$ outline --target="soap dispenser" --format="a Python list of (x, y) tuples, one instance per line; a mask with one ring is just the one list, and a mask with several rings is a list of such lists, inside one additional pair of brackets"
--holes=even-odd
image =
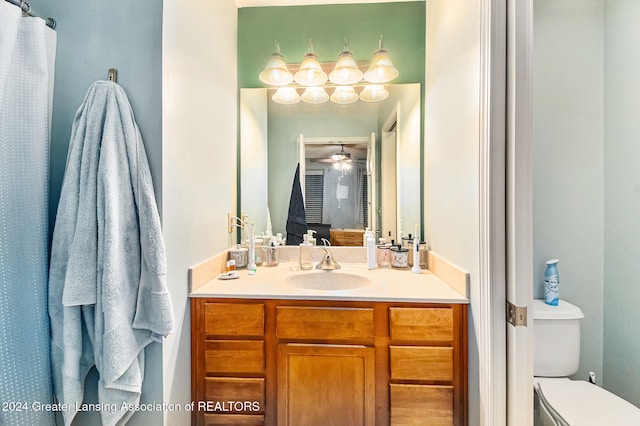
[(307, 231), (308, 239), (309, 243), (313, 246), (317, 245), (316, 244), (316, 239), (313, 234), (317, 232), (314, 230), (309, 230)]
[(303, 241), (300, 245), (300, 270), (311, 270), (313, 267), (312, 255), (313, 245), (309, 241), (309, 234), (303, 234)]

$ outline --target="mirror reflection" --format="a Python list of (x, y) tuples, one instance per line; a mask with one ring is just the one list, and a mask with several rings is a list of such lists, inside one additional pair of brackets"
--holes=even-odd
[(420, 84), (388, 85), (390, 95), (386, 100), (376, 103), (357, 102), (353, 104), (339, 105), (335, 103), (282, 105), (271, 101), (272, 89), (241, 89), (240, 122), (240, 209), (255, 225), (256, 233), (267, 232), (286, 234), (286, 223), (293, 181), (297, 164), (301, 167), (300, 183), (304, 196), (308, 224), (318, 231), (317, 241), (324, 237), (332, 241), (333, 245), (362, 245), (362, 234), (366, 228), (376, 231), (377, 236), (397, 240), (409, 234), (415, 235), (421, 219), (420, 135)]

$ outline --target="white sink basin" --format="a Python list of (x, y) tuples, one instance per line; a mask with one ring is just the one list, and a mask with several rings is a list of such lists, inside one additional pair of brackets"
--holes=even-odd
[(285, 284), (293, 287), (317, 290), (347, 290), (365, 287), (373, 284), (368, 278), (355, 274), (333, 270), (315, 270), (311, 271), (302, 271), (284, 279)]

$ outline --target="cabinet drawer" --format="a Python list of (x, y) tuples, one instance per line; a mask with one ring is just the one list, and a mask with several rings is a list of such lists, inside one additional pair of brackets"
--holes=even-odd
[(264, 341), (219, 340), (205, 342), (205, 373), (243, 373), (264, 374), (265, 362)]
[(391, 379), (400, 380), (451, 381), (453, 380), (453, 348), (447, 347), (421, 347), (399, 346), (390, 346), (391, 372)]
[(211, 303), (206, 303), (204, 307), (204, 323), (205, 335), (212, 336), (264, 336), (264, 304), (258, 304)]
[(331, 340), (362, 339), (373, 340), (374, 334), (373, 308), (342, 308), (320, 307), (287, 307), (277, 307), (276, 320), (276, 334), (279, 339), (314, 339)]
[(393, 307), (389, 309), (390, 323), (390, 335), (392, 340), (410, 340), (433, 341), (452, 341), (454, 337), (454, 328), (453, 309), (449, 308), (397, 308)]
[[(235, 413), (260, 414), (264, 413), (265, 382), (265, 378), (245, 378), (207, 377), (205, 380), (205, 400), (220, 404), (223, 410)], [(239, 403), (229, 404), (231, 400)]]
[(453, 425), (453, 386), (407, 385), (401, 385), (391, 384), (390, 384), (391, 426), (398, 426), (413, 425), (420, 426), (424, 425), (435, 426)]
[(252, 426), (260, 426), (264, 425), (264, 415), (251, 415), (217, 414), (204, 414), (204, 426), (224, 425), (241, 426), (245, 425)]

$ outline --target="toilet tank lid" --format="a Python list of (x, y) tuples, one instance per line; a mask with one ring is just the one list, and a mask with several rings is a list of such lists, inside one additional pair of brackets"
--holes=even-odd
[(544, 300), (536, 299), (533, 302), (533, 319), (579, 319), (584, 318), (584, 315), (580, 308), (563, 300), (560, 300), (558, 306), (547, 305)]

